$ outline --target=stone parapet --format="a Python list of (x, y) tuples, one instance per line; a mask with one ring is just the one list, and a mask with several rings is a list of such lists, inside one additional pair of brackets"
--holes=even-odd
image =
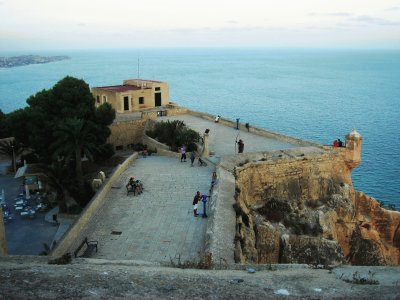
[(233, 174), (226, 170), (218, 166), (217, 166), (216, 171), (218, 180), (218, 184), (214, 188), (212, 192), (212, 196), (209, 203), (209, 217), (206, 230), (205, 245), (205, 253), (210, 253), (212, 258), (212, 262), (214, 266), (229, 265), (234, 263), (234, 248), (235, 226), (235, 213), (233, 209), (234, 199), (234, 192), (235, 184)]
[[(295, 138), (281, 134), (273, 132), (260, 128), (252, 126), (246, 127), (246, 124), (239, 123), (239, 129), (242, 131), (247, 131), (254, 134), (265, 137), (275, 139), (280, 141), (305, 147), (310, 146), (319, 147), (323, 148), (323, 145), (316, 143)], [(210, 121), (214, 122), (215, 116), (208, 113), (200, 112), (190, 110), (186, 110), (188, 114)], [(219, 123), (236, 129), (236, 122), (222, 117), (219, 119)]]

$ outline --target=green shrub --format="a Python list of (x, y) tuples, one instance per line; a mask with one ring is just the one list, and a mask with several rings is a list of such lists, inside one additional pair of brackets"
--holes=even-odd
[(162, 121), (154, 124), (152, 129), (147, 130), (146, 133), (149, 137), (156, 139), (160, 142), (166, 144), (170, 147), (172, 151), (177, 151), (180, 146), (185, 145), (187, 146), (187, 151), (197, 150), (197, 146), (196, 143), (198, 143), (200, 139), (200, 134), (192, 129), (186, 127), (183, 121), (176, 120), (172, 121), (168, 121), (166, 122)]

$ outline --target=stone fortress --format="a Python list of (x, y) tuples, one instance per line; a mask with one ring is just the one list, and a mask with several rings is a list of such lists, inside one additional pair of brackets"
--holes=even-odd
[[(218, 124), (213, 122), (215, 116), (205, 113), (195, 112), (170, 102), (161, 104), (157, 81), (150, 84), (139, 83), (129, 97), (123, 94), (132, 92), (130, 88), (113, 87), (114, 96), (110, 95), (105, 98), (95, 92), (102, 88), (94, 89), (94, 99), (113, 99), (121, 105), (119, 109), (127, 108), (125, 112), (118, 115), (111, 127), (110, 143), (120, 150), (130, 149), (133, 143), (142, 142), (158, 152), (156, 157), (165, 157), (176, 162), (179, 154), (170, 152), (167, 147), (145, 135), (147, 123), (162, 120), (183, 120), (190, 127), (202, 134), (204, 141), (201, 151), (209, 166), (197, 174), (203, 189), (209, 189), (210, 173), (215, 170), (218, 178), (218, 183), (211, 191), (211, 199), (208, 204), (208, 219), (198, 227), (200, 231), (194, 239), (183, 242), (183, 250), (170, 247), (174, 251), (153, 255), (149, 262), (169, 264), (179, 255), (179, 263), (199, 259), (207, 262), (208, 268), (238, 268), (234, 265), (303, 264), (328, 266), (345, 264), (380, 266), (398, 266), (400, 262), (400, 213), (382, 208), (376, 200), (354, 189), (350, 173), (361, 161), (362, 137), (355, 129), (346, 136), (345, 147), (335, 148), (293, 138), (221, 118)], [(122, 227), (133, 236), (140, 230), (140, 223), (151, 219), (151, 214), (132, 223), (132, 215), (138, 211), (146, 214), (146, 205), (153, 217), (157, 215), (156, 205), (159, 194), (148, 195), (148, 200), (133, 205), (123, 190), (127, 176), (140, 170), (146, 174), (153, 158), (143, 159), (135, 152), (105, 180), (94, 197), (72, 226), (58, 242), (50, 257), (56, 259), (67, 253), (73, 253), (85, 238), (99, 241), (99, 250), (93, 257), (111, 260), (126, 259), (146, 260), (147, 256), (141, 257), (138, 253), (147, 251), (146, 245), (135, 252), (132, 248), (139, 242), (136, 236), (124, 239), (108, 236), (113, 229)], [(232, 146), (227, 147), (227, 140), (233, 141), (238, 132), (247, 143), (244, 153), (236, 154)], [(147, 175), (149, 179), (160, 173), (174, 172), (170, 166), (163, 167), (154, 165)], [(187, 198), (185, 206), (190, 211), (191, 198), (195, 190), (189, 190)], [(174, 222), (186, 218), (194, 223), (188, 214), (173, 218)], [(170, 185), (171, 190), (161, 187), (159, 193), (175, 193)], [(165, 182), (158, 182), (162, 185), (177, 179), (170, 174)], [(146, 89), (148, 96), (145, 101), (141, 98), (141, 89)], [(117, 215), (127, 213), (131, 209), (133, 213), (125, 218)], [(163, 229), (152, 226), (145, 230), (154, 231)], [(147, 103), (145, 108), (137, 108), (138, 103)], [(124, 82), (124, 86), (138, 81), (132, 80)], [(130, 252), (132, 256), (119, 257), (126, 252)], [(164, 249), (167, 240), (157, 246)], [(148, 189), (155, 188), (158, 179)], [(168, 93), (168, 86), (162, 90)], [(204, 127), (210, 130), (204, 134)], [(106, 214), (113, 214), (108, 220)], [(182, 227), (193, 226), (188, 223)]]
[[(343, 263), (358, 265), (400, 265), (400, 214), (380, 207), (377, 201), (353, 189), (351, 172), (361, 161), (362, 136), (354, 130), (346, 136), (346, 148), (335, 148), (306, 142), (252, 127), (247, 130), (244, 125), (221, 119), (218, 125), (246, 131), (254, 136), (289, 143), (292, 147), (270, 151), (262, 145), (260, 149), (247, 149), (244, 154), (237, 155), (218, 148), (225, 141), (212, 141), (212, 135), (216, 135), (220, 129), (212, 128), (210, 133), (203, 133), (203, 128), (211, 125), (196, 128), (204, 138), (203, 156), (216, 165), (219, 183), (213, 191), (212, 200), (209, 204), (210, 216), (205, 231), (204, 244), (201, 248), (202, 256), (209, 256), (214, 264), (221, 261), (241, 263), (300, 263), (329, 265)], [(110, 142), (118, 149), (129, 149), (133, 141), (140, 141), (164, 156), (176, 157), (180, 154), (170, 152), (167, 147), (145, 135), (146, 124), (157, 119), (183, 119), (187, 116), (213, 122), (214, 116), (204, 113), (193, 112), (169, 102), (169, 88), (165, 82), (132, 79), (126, 81), (120, 86), (92, 88), (95, 99), (109, 101), (120, 113), (111, 128)], [(103, 188), (77, 222), (52, 253), (53, 258), (74, 250), (85, 236), (92, 236), (85, 227), (106, 199), (107, 188)], [(132, 156), (111, 179), (117, 180), (136, 157)], [(115, 183), (108, 182), (110, 190)], [(190, 127), (190, 120), (185, 121)]]

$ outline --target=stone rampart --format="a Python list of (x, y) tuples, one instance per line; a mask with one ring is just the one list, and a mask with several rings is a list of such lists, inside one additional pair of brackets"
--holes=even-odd
[(109, 138), (108, 137), (108, 142), (116, 147), (122, 147), (122, 149), (128, 148), (133, 144), (140, 143), (142, 140), (145, 124), (148, 119), (140, 119), (138, 120), (131, 120), (115, 122), (110, 126), (111, 134)]
[(305, 149), (294, 149), (267, 153), (259, 160), (245, 160), (235, 166), (236, 188), (236, 214), (235, 261), (243, 263), (286, 263), (337, 264), (345, 262), (357, 265), (400, 265), (400, 213), (383, 209), (376, 200), (354, 191), (351, 178), (351, 168), (347, 162), (348, 152), (353, 150), (345, 148), (326, 150), (322, 153), (309, 153)]
[(109, 179), (105, 181), (103, 185), (83, 211), (78, 218), (67, 232), (61, 239), (56, 247), (51, 254), (52, 257), (58, 257), (68, 252), (73, 253), (86, 236), (85, 237), (86, 231), (84, 230), (92, 218), (101, 208), (106, 201), (106, 197), (113, 185), (119, 180), (121, 175), (138, 156), (138, 154), (134, 153), (128, 158), (117, 168)]

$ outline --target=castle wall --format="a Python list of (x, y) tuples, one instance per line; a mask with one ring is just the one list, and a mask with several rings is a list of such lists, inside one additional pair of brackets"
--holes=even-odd
[(242, 163), (235, 168), (237, 208), (237, 218), (235, 242), (235, 261), (245, 263), (288, 263), (335, 264), (346, 262), (357, 265), (400, 265), (400, 213), (383, 209), (376, 200), (355, 191), (352, 185), (351, 174), (352, 165), (348, 163), (349, 152), (355, 149), (335, 148), (320, 155), (300, 154), (294, 150), (287, 150), (280, 157), (272, 153), (261, 160)]
[(121, 147), (121, 145), (123, 149), (129, 148), (131, 144), (136, 144), (142, 142), (143, 135), (146, 121), (146, 119), (141, 119), (137, 120), (134, 120), (115, 122), (109, 127), (111, 131), (111, 135), (108, 139), (108, 143), (110, 143), (116, 147)]

